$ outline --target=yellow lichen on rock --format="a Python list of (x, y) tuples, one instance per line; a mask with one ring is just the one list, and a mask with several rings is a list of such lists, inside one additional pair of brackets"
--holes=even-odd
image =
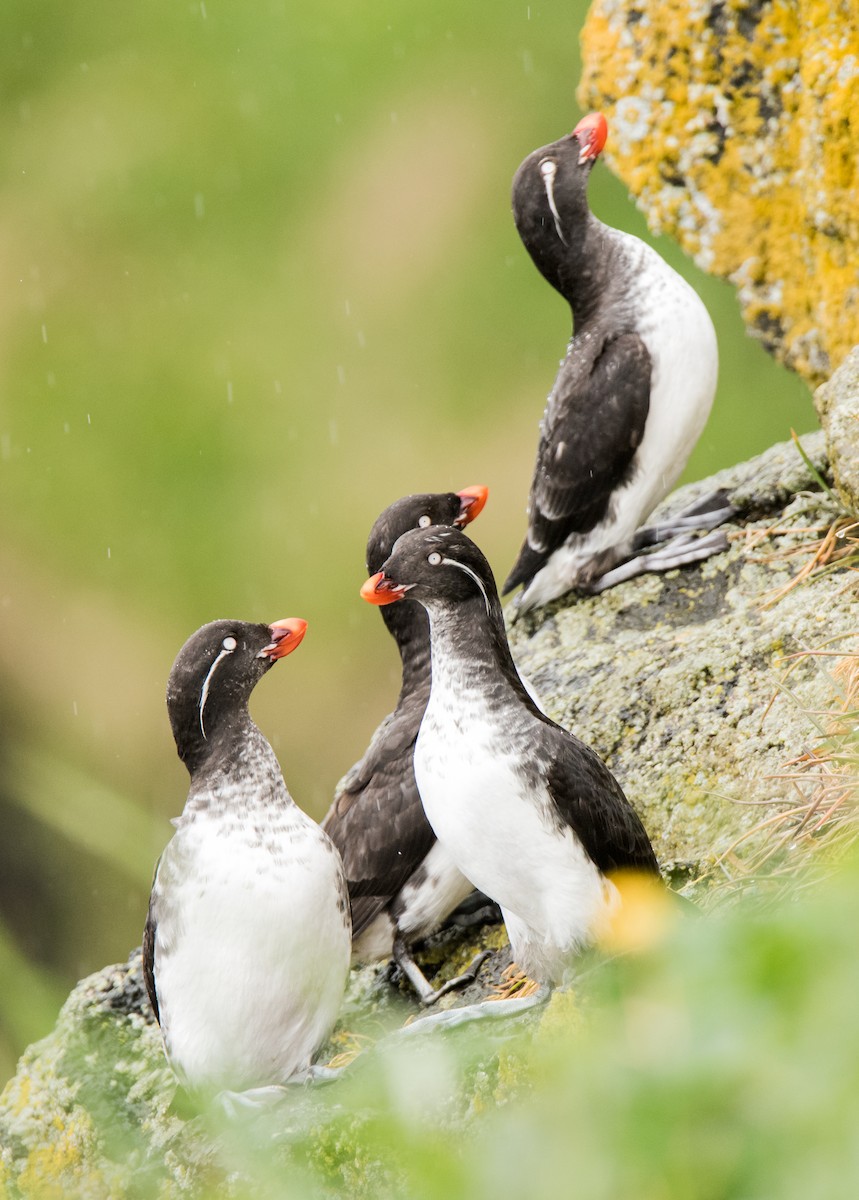
[(859, 0), (594, 0), (582, 34), (583, 73), (578, 96), (583, 107), (605, 110), (611, 130), (605, 156), (636, 197), (652, 228), (673, 234), (704, 269), (733, 281), (738, 287), (747, 325), (776, 355), (814, 385), (826, 378), (859, 339)]
[(15, 1182), (22, 1195), (38, 1197), (42, 1200), (65, 1200), (69, 1197), (88, 1193), (94, 1196), (105, 1195), (104, 1177), (99, 1168), (92, 1165), (90, 1150), (92, 1137), (88, 1121), (84, 1118), (87, 1127), (84, 1134), (73, 1122), (61, 1124), (53, 1138), (33, 1148), (22, 1171)]

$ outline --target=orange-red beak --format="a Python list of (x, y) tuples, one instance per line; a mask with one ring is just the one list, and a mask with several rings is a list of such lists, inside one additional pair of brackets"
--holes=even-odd
[(460, 514), (454, 523), (458, 528), (462, 528), (471, 522), (479, 515), (486, 503), (489, 489), (483, 485), (475, 485), (462, 490), (457, 493), (461, 501)]
[(581, 148), (578, 160), (580, 164), (597, 158), (606, 143), (608, 128), (606, 119), (602, 113), (596, 112), (583, 117), (571, 133), (578, 140)]
[(286, 618), (273, 623), (268, 628), (272, 638), (272, 642), (260, 651), (260, 657), (266, 657), (274, 661), (285, 657), (298, 647), (304, 637), (307, 627), (307, 622), (300, 618)]
[(360, 590), (360, 595), (365, 601), (378, 606), (386, 605), (401, 600), (412, 585), (398, 585), (386, 577), (384, 572), (380, 571), (367, 579)]

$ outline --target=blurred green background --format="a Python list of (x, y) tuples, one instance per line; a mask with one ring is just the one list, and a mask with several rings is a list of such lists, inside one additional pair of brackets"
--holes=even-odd
[[(316, 817), (396, 696), (399, 664), (376, 613), (358, 600), (366, 534), (381, 509), (403, 493), (488, 483), (492, 495), (475, 533), (500, 575), (507, 573), (521, 540), (539, 418), (569, 333), (569, 311), (536, 272), (518, 240), (509, 211), (509, 182), (523, 156), (573, 126), (583, 2), (478, 6), (442, 0), (357, 6), (325, 0), (310, 6), (267, 0), (254, 5), (156, 0), (136, 6), (5, 0), (0, 11), (0, 249), (4, 282), (0, 299), (0, 817), (0, 1080), (24, 1044), (49, 1028), (57, 1005), (77, 977), (124, 956), (140, 937), (152, 867), (187, 792), (163, 708), (164, 684), (175, 653), (194, 628), (221, 615), (266, 621), (297, 614), (311, 622), (306, 644), (260, 687), (253, 713), (276, 749), (295, 798)], [(745, 336), (731, 287), (700, 275), (672, 244), (658, 248), (700, 289), (718, 327), (723, 367), (714, 413), (686, 472), (694, 479), (816, 425), (808, 391)], [(604, 165), (596, 166), (591, 205), (608, 222), (643, 236), (645, 222)]]

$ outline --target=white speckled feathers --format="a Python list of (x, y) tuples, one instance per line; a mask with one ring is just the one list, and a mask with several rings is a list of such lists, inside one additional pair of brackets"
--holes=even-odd
[(166, 1055), (178, 1078), (189, 1090), (202, 1094), (280, 1086), (305, 1071), (335, 1022), (344, 991), (351, 946), (351, 918), (344, 870), (331, 840), (291, 799), (272, 748), (249, 716), (248, 701), (256, 685), (275, 663), (299, 646), (308, 625), (302, 618), (287, 618), (269, 625), (220, 619), (203, 626), (186, 641), (171, 668), (167, 688), (167, 708), (178, 754), (192, 778), (183, 813), (156, 869), (143, 941), (144, 980), (162, 1032)]
[(339, 859), (328, 837), (290, 799), (272, 751), (257, 730), (257, 746), (266, 765), (264, 790), (246, 788), (241, 778), (212, 780), (204, 790), (194, 791), (159, 864), (152, 895), (152, 914), (156, 923), (154, 969), (166, 1052), (179, 1077), (195, 1086), (242, 1088), (285, 1080), (305, 1067), (336, 1019), (348, 967), (351, 939), (344, 877)]

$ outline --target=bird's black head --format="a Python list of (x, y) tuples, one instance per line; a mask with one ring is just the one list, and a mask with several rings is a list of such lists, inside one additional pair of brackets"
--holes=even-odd
[(607, 122), (601, 113), (592, 113), (581, 120), (572, 133), (531, 153), (519, 167), (513, 180), (512, 201), (514, 219), (521, 238), (538, 268), (551, 283), (563, 293), (564, 280), (559, 264), (574, 257), (582, 237), (582, 226), (588, 215), (587, 182), (592, 167), (604, 146), (607, 134)]
[(376, 573), (390, 554), (397, 539), (410, 530), (437, 525), (462, 528), (477, 517), (484, 507), (489, 489), (482, 485), (475, 485), (459, 492), (418, 494), (403, 497), (392, 504), (378, 517), (369, 535), (366, 554), (367, 573)]
[(396, 543), (391, 554), (377, 573), (367, 580), (361, 590), (362, 597), (370, 603), (385, 605), (408, 597), (423, 603), (439, 601), (453, 606), (477, 599), (489, 615), (501, 615), (495, 582), (487, 560), (475, 544), (461, 531), (449, 527), (431, 526), (403, 534)]
[(291, 653), (300, 643), (306, 630), (306, 622), (299, 618), (288, 618), (269, 625), (229, 620), (214, 621), (197, 630), (182, 647), (170, 672), (166, 694), (168, 712), (179, 756), (191, 771), (205, 755), (208, 746), (227, 730), (237, 727), (246, 712), (249, 698), (255, 686), (277, 660)]

